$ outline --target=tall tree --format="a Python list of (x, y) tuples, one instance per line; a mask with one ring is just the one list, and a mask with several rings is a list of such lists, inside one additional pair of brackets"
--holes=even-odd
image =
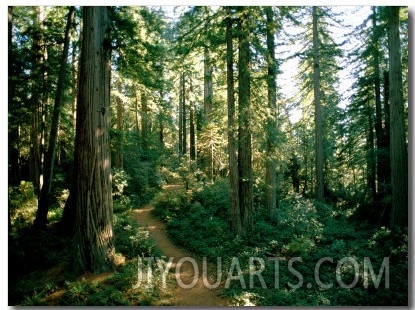
[(313, 6), (312, 14), (313, 26), (313, 68), (314, 90), (315, 119), (315, 138), (316, 160), (315, 166), (316, 172), (316, 198), (320, 201), (324, 201), (324, 180), (323, 167), (324, 163), (323, 134), (323, 123), (324, 119), (323, 115), (323, 111), (320, 100), (321, 99), (320, 88), (320, 66), (319, 43), (318, 16), (318, 8), (315, 6)]
[(249, 27), (250, 17), (249, 7), (238, 7), (238, 46), (239, 50), (238, 57), (238, 140), (239, 143), (238, 148), (239, 186), (239, 195), (241, 218), (243, 234), (250, 230), (253, 224), (252, 220), (253, 204), (253, 185), (252, 162), (251, 121), (250, 84), (250, 31)]
[(117, 87), (116, 110), (116, 133), (117, 131), (116, 140), (116, 146), (114, 150), (115, 151), (114, 162), (114, 167), (121, 169), (123, 168), (123, 159), (124, 137), (124, 114), (123, 101), (121, 96), (122, 94), (122, 83), (120, 78), (117, 82)]
[[(189, 99), (189, 106), (190, 104), (189, 111), (189, 124), (190, 146), (189, 144), (190, 150), (190, 159), (195, 160), (196, 158), (196, 146), (195, 131), (194, 114), (195, 106), (193, 101)], [(190, 94), (194, 93), (193, 92), (192, 80), (190, 80), (190, 87), (189, 85)]]
[(225, 36), (226, 38), (226, 64), (227, 72), (226, 76), (227, 84), (227, 98), (228, 120), (227, 126), (228, 146), (229, 174), (230, 172), (230, 187), (229, 191), (230, 199), (230, 205), (231, 227), (232, 231), (238, 235), (242, 234), (242, 227), (240, 213), (239, 186), (239, 175), (237, 157), (237, 143), (235, 135), (236, 130), (235, 113), (234, 79), (233, 40), (233, 33), (232, 29), (233, 25), (232, 8), (228, 6), (226, 9), (226, 16), (225, 20), (226, 30)]
[(43, 33), (42, 20), (44, 17), (44, 8), (39, 7), (35, 7), (35, 11), (32, 34), (33, 45), (32, 58), (32, 71), (31, 76), (32, 80), (31, 91), (31, 102), (32, 120), (31, 137), (30, 170), (31, 177), (36, 191), (39, 193), (42, 186), (42, 182), (41, 178), (42, 174), (43, 153), (42, 146), (42, 140), (43, 136), (42, 132), (44, 117), (43, 118), (44, 108), (44, 98), (43, 93), (45, 81), (45, 68), (44, 64), (46, 56), (45, 53), (45, 47), (43, 43)]
[(48, 147), (45, 158), (43, 174), (43, 185), (40, 192), (39, 204), (34, 224), (37, 229), (45, 229), (47, 222), (47, 217), (49, 205), (49, 200), (55, 159), (58, 130), (61, 108), (63, 102), (64, 82), (66, 74), (67, 61), (70, 41), (70, 32), (74, 17), (75, 7), (71, 6), (69, 9), (64, 39), (64, 44), (61, 58), (59, 75), (58, 76), (54, 108), (52, 118), (52, 122), (50, 131)]
[(393, 7), (388, 7), (388, 39), (389, 61), (389, 77), (390, 87), (389, 91), (390, 97), (390, 131), (391, 135), (390, 140), (391, 177), (392, 193), (392, 209), (391, 226), (394, 228), (407, 227), (408, 223), (408, 165), (405, 126), (404, 104), (403, 100), (402, 79), (401, 47), (399, 25), (399, 17), (400, 7), (395, 6)]
[[(9, 185), (18, 185), (20, 176), (19, 153), (19, 126), (13, 122), (9, 118), (9, 125), (8, 129), (9, 139), (8, 149), (9, 171)], [(12, 116), (14, 111), (9, 111), (14, 109), (14, 98), (16, 87), (16, 83), (15, 60), (12, 46), (13, 16), (13, 6), (9, 6), (8, 9), (8, 98), (9, 112)]]
[(75, 148), (75, 182), (76, 192), (75, 196), (76, 214), (74, 245), (74, 264), (77, 270), (90, 270), (94, 272), (101, 272), (112, 267), (114, 252), (112, 222), (112, 206), (111, 161), (109, 149), (110, 104), (110, 74), (111, 70), (110, 27), (107, 7), (83, 7), (83, 37), (81, 54), (79, 86)]
[(186, 112), (186, 89), (185, 74), (183, 70), (182, 77), (182, 85), (181, 83), (182, 91), (182, 103), (181, 101), (182, 109), (182, 154), (186, 155), (187, 151), (187, 130), (186, 119), (187, 121)]
[(275, 155), (277, 135), (277, 123), (276, 119), (277, 115), (276, 91), (276, 83), (277, 67), (275, 53), (275, 44), (276, 22), (274, 19), (274, 13), (272, 7), (269, 6), (264, 8), (266, 15), (266, 26), (267, 48), (267, 76), (268, 98), (268, 102), (269, 114), (267, 120), (267, 124), (266, 132), (267, 136), (266, 147), (266, 178), (265, 182), (266, 186), (265, 203), (270, 215), (274, 214), (277, 207), (277, 197), (276, 162)]

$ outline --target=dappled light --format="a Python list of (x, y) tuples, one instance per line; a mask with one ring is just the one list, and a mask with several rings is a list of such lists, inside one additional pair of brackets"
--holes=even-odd
[(8, 215), (8, 306), (127, 306), (171, 306), (342, 307), (409, 306), (408, 161), (409, 125), (409, 9), (404, 6), (119, 6), (18, 6), (8, 6)]

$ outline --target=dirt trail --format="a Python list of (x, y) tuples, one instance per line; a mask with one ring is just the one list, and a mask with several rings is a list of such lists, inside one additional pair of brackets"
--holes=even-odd
[[(202, 277), (202, 261), (198, 260), (188, 253), (174, 245), (167, 237), (164, 224), (150, 215), (153, 209), (153, 205), (148, 205), (140, 209), (133, 211), (133, 215), (140, 225), (148, 229), (150, 237), (154, 239), (158, 248), (161, 250), (168, 260), (170, 257), (174, 257), (173, 263), (170, 270), (175, 270), (177, 262), (184, 257), (190, 257), (195, 259), (199, 268), (199, 275), (196, 284), (191, 288), (187, 289), (183, 288), (174, 281), (175, 284), (173, 306), (224, 306), (228, 305), (226, 300), (218, 296), (220, 288), (216, 289), (209, 289), (204, 285)], [(180, 271), (180, 278), (184, 284), (189, 285), (195, 280), (194, 275), (194, 267), (189, 261), (185, 261), (181, 266)], [(165, 191), (173, 192), (179, 189), (181, 185), (168, 185), (164, 187)], [(208, 282), (213, 284), (216, 279), (216, 274), (213, 279)], [(208, 269), (211, 270), (214, 266), (208, 264)]]

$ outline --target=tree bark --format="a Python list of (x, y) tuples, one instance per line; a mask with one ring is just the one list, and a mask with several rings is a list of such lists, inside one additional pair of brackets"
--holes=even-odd
[(408, 223), (408, 165), (405, 126), (405, 121), (403, 95), (402, 88), (403, 85), (402, 80), (401, 47), (399, 32), (399, 7), (388, 7), (388, 39), (389, 61), (390, 100), (390, 139), (391, 146), (390, 150), (391, 168), (392, 204), (391, 225), (393, 229), (407, 227)]
[(148, 141), (149, 137), (149, 126), (148, 105), (148, 99), (144, 89), (141, 93), (141, 135), (143, 155), (142, 157), (146, 160), (147, 160), (148, 156), (148, 149), (149, 145)]
[(318, 29), (318, 16), (317, 7), (313, 6), (312, 16), (313, 22), (313, 57), (314, 79), (314, 90), (315, 112), (315, 135), (316, 147), (315, 145), (316, 153), (316, 199), (320, 201), (324, 201), (324, 180), (323, 165), (324, 161), (323, 144), (323, 111), (320, 99), (321, 99), (320, 88), (319, 46)]
[(69, 9), (65, 32), (63, 52), (61, 58), (59, 75), (58, 77), (52, 121), (49, 138), (48, 149), (45, 158), (43, 173), (43, 185), (40, 192), (39, 204), (34, 224), (35, 228), (40, 229), (46, 228), (47, 222), (47, 217), (49, 205), (49, 199), (53, 174), (54, 163), (55, 159), (58, 134), (58, 130), (61, 108), (63, 100), (64, 85), (64, 81), (66, 74), (66, 66), (68, 55), (70, 40), (70, 31), (73, 21), (75, 8), (72, 5)]
[(253, 190), (252, 167), (251, 121), (250, 86), (250, 47), (249, 38), (250, 34), (248, 25), (249, 21), (249, 13), (247, 7), (239, 7), (240, 15), (238, 26), (239, 27), (238, 44), (239, 48), (238, 67), (238, 92), (239, 96), (238, 117), (238, 134), (239, 146), (238, 157), (239, 179), (239, 195), (242, 229), (243, 235), (252, 229), (253, 224), (252, 220), (253, 204)]
[(187, 134), (186, 115), (186, 101), (185, 82), (185, 76), (183, 71), (182, 76), (182, 140), (182, 153), (184, 156), (187, 152)]
[(376, 200), (381, 203), (387, 194), (387, 186), (389, 170), (391, 170), (386, 167), (389, 166), (389, 148), (386, 139), (385, 129), (382, 124), (382, 121), (384, 113), (382, 109), (380, 83), (381, 79), (379, 53), (379, 32), (377, 24), (377, 14), (376, 7), (374, 6), (372, 15), (373, 31), (372, 38), (373, 36), (374, 68), (375, 103), (376, 118), (375, 119), (376, 145), (377, 150), (376, 155), (376, 173), (378, 184), (377, 189)]
[(117, 86), (119, 95), (116, 100), (116, 105), (117, 117), (116, 126), (118, 134), (117, 135), (117, 147), (115, 151), (115, 167), (121, 169), (123, 168), (123, 150), (124, 142), (123, 144), (124, 136), (123, 128), (124, 116), (123, 118), (124, 111), (123, 106), (123, 102), (121, 98), (122, 90), (122, 85), (121, 80), (119, 80)]
[(160, 104), (161, 108), (158, 115), (159, 127), (159, 141), (161, 149), (161, 151), (164, 147), (164, 115), (165, 111), (163, 90), (160, 90)]
[(14, 97), (16, 88), (15, 73), (15, 68), (14, 64), (15, 60), (12, 45), (13, 14), (13, 6), (9, 6), (8, 9), (8, 93), (9, 117), (8, 136), (9, 140), (8, 147), (9, 169), (8, 182), (9, 185), (14, 186), (18, 185), (20, 181), (19, 144), (19, 125), (15, 124), (13, 120), (14, 114), (13, 112), (19, 108), (16, 103)]
[(183, 154), (183, 106), (184, 94), (183, 90), (185, 88), (183, 87), (184, 83), (184, 74), (180, 74), (179, 93), (179, 140), (179, 155), (182, 156)]
[(267, 53), (268, 73), (267, 77), (268, 95), (268, 101), (269, 115), (268, 115), (266, 132), (267, 136), (266, 147), (266, 178), (265, 182), (266, 186), (265, 200), (265, 204), (268, 210), (268, 213), (272, 216), (274, 215), (277, 207), (277, 197), (276, 162), (275, 155), (277, 135), (277, 121), (276, 82), (276, 75), (277, 71), (276, 69), (275, 46), (274, 38), (276, 25), (275, 24), (274, 15), (272, 7), (266, 6), (265, 11), (267, 20), (266, 24), (267, 36)]
[(367, 185), (370, 190), (371, 194), (369, 201), (372, 203), (377, 200), (376, 199), (377, 194), (376, 189), (376, 162), (374, 136), (373, 116), (373, 112), (372, 107), (368, 106), (367, 110), (369, 129), (368, 127), (367, 144), (367, 181)]
[[(195, 160), (196, 158), (196, 148), (195, 133), (194, 114), (194, 103), (189, 100), (190, 109), (189, 110), (189, 123), (190, 129), (189, 127), (190, 141), (190, 158), (191, 160)], [(194, 92), (193, 91), (192, 84), (191, 82), (193, 81), (190, 81), (190, 93)]]
[(109, 147), (110, 111), (110, 96), (111, 50), (107, 48), (109, 40), (110, 28), (107, 7), (83, 7), (83, 36), (80, 71), (75, 148), (76, 221), (75, 226), (74, 249), (74, 261), (75, 269), (79, 271), (89, 270), (96, 273), (111, 269), (113, 262), (114, 248), (113, 244), (112, 211), (111, 161)]
[(227, 66), (227, 95), (228, 117), (227, 135), (228, 137), (228, 152), (230, 180), (229, 196), (230, 198), (230, 214), (231, 230), (237, 235), (242, 235), (242, 230), (240, 214), (239, 189), (239, 176), (237, 158), (237, 144), (235, 134), (236, 129), (235, 118), (234, 78), (233, 73), (234, 60), (233, 62), (233, 39), (232, 28), (233, 24), (232, 17), (232, 11), (231, 7), (226, 7), (226, 16), (225, 20), (226, 26), (226, 44)]
[(210, 57), (208, 47), (205, 46), (204, 49), (204, 121), (205, 125), (210, 123), (209, 122), (211, 121), (212, 105), (213, 94), (212, 77), (212, 70), (210, 62)]
[(41, 186), (40, 178), (42, 174), (41, 169), (41, 151), (40, 147), (41, 141), (41, 136), (40, 125), (42, 118), (42, 99), (44, 76), (43, 55), (41, 21), (41, 13), (39, 7), (35, 7), (35, 15), (33, 31), (33, 51), (32, 60), (33, 66), (32, 77), (33, 83), (31, 87), (31, 105), (32, 113), (30, 139), (30, 176), (37, 194), (39, 194)]

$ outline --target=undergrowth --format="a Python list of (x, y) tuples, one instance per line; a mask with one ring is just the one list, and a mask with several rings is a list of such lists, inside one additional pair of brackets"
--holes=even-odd
[[(224, 295), (232, 300), (235, 305), (290, 306), (364, 306), (408, 305), (408, 243), (407, 234), (393, 233), (387, 228), (375, 226), (351, 220), (354, 209), (341, 203), (328, 205), (305, 198), (295, 193), (290, 193), (280, 201), (276, 216), (271, 218), (265, 214), (265, 209), (257, 204), (254, 216), (254, 229), (244, 237), (236, 236), (230, 231), (229, 218), (228, 182), (220, 180), (212, 184), (206, 185), (195, 190), (190, 190), (174, 196), (161, 193), (156, 197), (154, 214), (165, 222), (169, 236), (175, 243), (200, 257), (206, 257), (215, 264), (221, 257), (223, 274), (222, 281), (226, 279), (234, 257), (239, 258), (245, 289), (240, 279), (230, 281), (230, 287), (224, 290)], [(265, 265), (262, 274), (266, 288), (256, 278), (251, 288), (248, 262), (250, 257), (260, 257)], [(370, 270), (364, 268), (365, 259), (369, 259), (375, 276), (381, 281), (377, 289), (367, 274)], [(381, 274), (381, 266), (385, 257), (389, 257), (389, 288), (385, 288), (386, 278), (385, 271)], [(319, 279), (323, 285), (317, 285), (315, 274), (316, 266), (320, 259), (330, 257), (333, 262), (326, 260), (319, 269)], [(290, 260), (293, 267), (301, 276), (289, 270), (288, 265)], [(356, 284), (347, 288), (341, 287), (340, 283), (348, 285), (356, 279)], [(365, 287), (365, 275), (369, 282)], [(276, 266), (275, 260), (279, 260), (279, 267)]]
[(57, 201), (56, 205), (51, 206), (48, 216), (49, 224), (46, 230), (34, 234), (31, 227), (36, 214), (37, 204), (32, 184), (28, 182), (22, 182), (20, 186), (9, 189), (10, 230), (9, 235), (9, 262), (14, 262), (9, 267), (9, 305), (34, 306), (56, 305), (61, 306), (111, 306), (158, 305), (169, 304), (172, 298), (170, 289), (161, 287), (161, 275), (154, 272), (152, 280), (153, 285), (151, 288), (143, 286), (133, 287), (137, 282), (137, 265), (138, 257), (161, 256), (161, 252), (155, 247), (154, 241), (150, 239), (148, 231), (139, 226), (135, 220), (131, 217), (130, 212), (136, 205), (136, 198), (124, 194), (129, 178), (125, 173), (117, 172), (114, 181), (114, 214), (113, 219), (114, 243), (116, 251), (115, 260), (115, 270), (111, 273), (105, 274), (98, 280), (91, 279), (87, 276), (73, 274), (71, 270), (72, 256), (72, 240), (62, 236), (58, 225), (67, 196), (67, 190), (63, 190)]

